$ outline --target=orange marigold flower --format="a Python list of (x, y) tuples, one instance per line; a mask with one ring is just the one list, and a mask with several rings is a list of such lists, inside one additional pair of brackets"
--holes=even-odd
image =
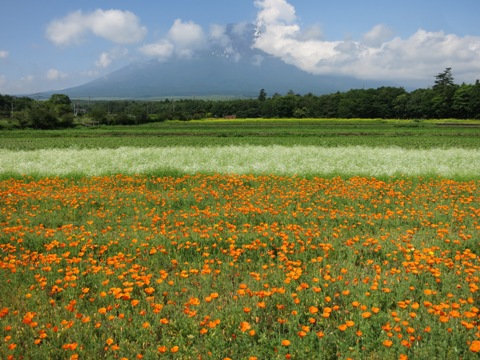
[(246, 332), (247, 330), (251, 329), (251, 325), (248, 322), (244, 321), (242, 322), (241, 322), (239, 327), (242, 332)]
[(281, 343), (281, 345), (286, 347), (290, 345), (291, 343), (290, 341), (285, 339), (286, 340), (282, 340)]
[(347, 329), (347, 325), (346, 324), (342, 324), (338, 326), (338, 329), (341, 331), (345, 331)]
[(171, 353), (175, 353), (178, 352), (179, 348), (179, 346), (173, 346), (170, 350)]
[(470, 351), (475, 352), (475, 353), (480, 352), (480, 340), (473, 340), (469, 348)]
[(309, 312), (312, 314), (314, 314), (318, 312), (320, 310), (315, 306), (310, 306), (309, 308)]
[(362, 315), (363, 318), (366, 319), (371, 317), (372, 316), (371, 312), (363, 312)]
[(393, 343), (392, 341), (387, 339), (388, 340), (384, 340), (382, 343), (383, 345), (387, 347), (391, 347)]
[(159, 346), (157, 349), (158, 352), (160, 353), (164, 353), (168, 351), (168, 348), (165, 346)]
[(439, 321), (443, 323), (445, 323), (449, 321), (449, 317), (447, 316), (440, 316)]
[(68, 343), (63, 345), (62, 344), (62, 348), (65, 350), (72, 350), (72, 351), (76, 349), (78, 345), (77, 343)]

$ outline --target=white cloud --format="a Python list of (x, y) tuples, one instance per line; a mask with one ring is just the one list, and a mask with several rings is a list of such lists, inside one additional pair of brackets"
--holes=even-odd
[(285, 0), (258, 0), (254, 3), (259, 9), (256, 22), (258, 29), (254, 43), (255, 47), (269, 54), (280, 58), (285, 62), (296, 66), (305, 71), (315, 74), (342, 74), (367, 79), (414, 80), (430, 79), (432, 75), (448, 67), (455, 69), (456, 79), (463, 76), (468, 80), (477, 79), (480, 72), (480, 37), (467, 36), (463, 37), (441, 32), (430, 32), (420, 29), (409, 38), (403, 39), (398, 37), (392, 38), (393, 33), (386, 25), (376, 25), (358, 41), (349, 40), (333, 41), (322, 40), (315, 36), (306, 36), (309, 30), (303, 31), (297, 23), (294, 7)]
[(384, 24), (379, 24), (374, 26), (371, 30), (364, 35), (362, 41), (365, 44), (373, 47), (382, 45), (384, 42), (393, 36), (393, 31)]
[(48, 70), (46, 76), (47, 80), (53, 81), (62, 80), (66, 78), (67, 76), (66, 74), (56, 69), (52, 69), (54, 68)]
[(5, 86), (7, 84), (7, 80), (5, 76), (6, 75), (0, 75), (0, 86)]
[(112, 62), (127, 55), (128, 54), (128, 50), (124, 48), (116, 48), (108, 52), (102, 52), (99, 58), (96, 62), (96, 66), (102, 68), (106, 68), (111, 65)]
[(174, 45), (169, 41), (164, 39), (156, 43), (146, 44), (139, 49), (140, 52), (147, 56), (156, 58), (161, 61), (168, 59), (172, 54), (174, 49)]
[(226, 26), (224, 25), (213, 24), (210, 26), (210, 30), (209, 37), (211, 41), (220, 45), (221, 46), (225, 47), (230, 45), (231, 41), (230, 37), (226, 34)]
[(232, 30), (233, 33), (239, 35), (239, 36), (243, 36), (248, 29), (249, 29), (250, 23), (248, 22), (240, 22), (234, 24)]
[(103, 10), (99, 9), (90, 13), (84, 13), (81, 11), (72, 12), (63, 18), (52, 21), (48, 26), (46, 32), (47, 38), (57, 45), (68, 45), (74, 43), (78, 43), (82, 40), (84, 35), (90, 32), (115, 43), (124, 44), (136, 43), (142, 40), (147, 32), (146, 27), (142, 26), (137, 16), (131, 12), (112, 9), (110, 10)]
[(177, 54), (183, 57), (191, 57), (195, 51), (204, 48), (206, 44), (206, 37), (201, 26), (191, 21), (183, 22), (178, 18), (170, 29), (168, 33), (168, 37), (172, 42), (175, 46), (175, 50)]
[[(197, 51), (205, 48), (207, 44), (207, 38), (201, 26), (191, 21), (184, 22), (177, 18), (168, 32), (166, 38), (162, 39), (155, 43), (146, 44), (139, 48), (140, 52), (148, 56), (156, 58), (161, 61), (164, 61), (174, 54), (180, 57), (189, 58)], [(221, 37), (222, 28), (217, 27), (213, 27), (213, 36), (218, 38)]]
[(256, 0), (254, 5), (261, 9), (257, 15), (257, 20), (263, 23), (268, 24), (288, 22), (292, 22), (296, 19), (295, 8), (285, 0)]
[(299, 38), (303, 40), (319, 40), (323, 39), (323, 31), (320, 25), (318, 24), (314, 24), (305, 29), (300, 35)]
[(5, 58), (7, 58), (9, 56), (9, 52), (5, 50), (0, 50), (0, 59)]

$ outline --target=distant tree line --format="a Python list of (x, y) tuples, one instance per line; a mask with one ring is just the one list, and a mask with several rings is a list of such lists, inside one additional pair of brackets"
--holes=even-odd
[(40, 101), (25, 97), (15, 97), (7, 95), (0, 95), (0, 118), (7, 119), (12, 127), (43, 129), (51, 129), (71, 127), (75, 124), (75, 118), (70, 98), (66, 95), (62, 94), (53, 94), (48, 101)]
[(325, 95), (316, 95), (312, 94), (300, 95), (290, 91), (284, 95), (276, 93), (269, 97), (264, 89), (260, 90), (258, 97), (250, 99), (218, 100), (187, 99), (155, 101), (127, 100), (115, 101), (75, 101), (73, 104), (67, 95), (56, 94), (46, 101), (37, 101), (27, 98), (19, 98), (0, 94), (0, 118), (10, 118), (13, 124), (22, 127), (45, 129), (71, 126), (77, 123), (114, 125), (130, 125), (169, 120), (186, 120), (235, 116), (239, 118), (362, 118), (437, 119), (441, 118), (480, 119), (480, 84), (478, 80), (473, 84), (455, 84), (450, 67), (446, 69), (435, 77), (434, 85), (429, 88), (423, 88), (408, 92), (403, 87), (381, 87), (374, 89), (357, 89)]

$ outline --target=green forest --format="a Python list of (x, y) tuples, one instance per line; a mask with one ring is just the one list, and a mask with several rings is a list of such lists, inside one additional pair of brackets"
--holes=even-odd
[(431, 87), (407, 91), (402, 87), (383, 87), (367, 89), (356, 89), (324, 95), (316, 95), (311, 93), (300, 95), (291, 90), (286, 94), (267, 94), (263, 88), (259, 92), (258, 97), (249, 99), (232, 99), (228, 100), (196, 99), (134, 100), (73, 100), (63, 94), (54, 94), (47, 100), (37, 100), (27, 97), (18, 97), (0, 94), (0, 128), (28, 128), (45, 129), (66, 128), (78, 125), (131, 125), (169, 120), (188, 120), (210, 118), (317, 118), (424, 119), (480, 119), (480, 83), (478, 79), (472, 84), (456, 84), (450, 67), (442, 72), (437, 74)]

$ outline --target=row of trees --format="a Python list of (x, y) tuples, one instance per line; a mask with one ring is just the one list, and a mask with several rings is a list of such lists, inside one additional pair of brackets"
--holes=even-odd
[(434, 84), (431, 88), (419, 89), (409, 92), (400, 87), (382, 87), (375, 89), (353, 89), (346, 92), (318, 96), (313, 94), (299, 95), (291, 91), (284, 95), (275, 94), (269, 98), (263, 88), (256, 99), (220, 100), (207, 100), (193, 99), (154, 101), (76, 101), (73, 105), (67, 95), (55, 94), (47, 101), (36, 101), (26, 98), (16, 98), (0, 95), (0, 117), (13, 117), (21, 127), (50, 128), (71, 126), (77, 116), (77, 122), (105, 124), (134, 124), (175, 119), (186, 120), (234, 115), (239, 118), (392, 118), (406, 119), (443, 118), (480, 119), (480, 84), (478, 80), (473, 84), (455, 84), (450, 67), (436, 76)]

